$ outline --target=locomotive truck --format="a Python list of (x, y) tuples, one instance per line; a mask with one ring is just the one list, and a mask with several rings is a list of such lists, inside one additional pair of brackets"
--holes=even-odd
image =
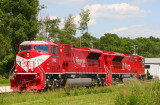
[(94, 86), (96, 85), (101, 86), (110, 85), (112, 81), (112, 78), (117, 78), (122, 79), (126, 77), (132, 77), (136, 75), (138, 79), (145, 77), (144, 68), (144, 57), (136, 55), (126, 54), (122, 54), (117, 52), (109, 51), (102, 51), (97, 49), (82, 47), (75, 47), (71, 45), (62, 44), (54, 43), (46, 41), (23, 41), (19, 46), (19, 51), (16, 57), (14, 73), (13, 77), (10, 80), (11, 84), (11, 88), (15, 92), (36, 92), (40, 90), (49, 89), (54, 90), (52, 89), (63, 87), (67, 87)]

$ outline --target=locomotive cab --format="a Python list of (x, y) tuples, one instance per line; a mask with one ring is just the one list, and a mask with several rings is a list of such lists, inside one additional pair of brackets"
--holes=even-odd
[(134, 62), (136, 66), (135, 69), (136, 67), (137, 73), (137, 78), (141, 79), (145, 79), (146, 76), (145, 71), (145, 61), (144, 57), (137, 55), (135, 55), (135, 62)]
[[(27, 92), (31, 91), (35, 91), (35, 92), (39, 90), (44, 88), (45, 87), (45, 83), (44, 81), (45, 77), (44, 72), (45, 74), (45, 70), (50, 69), (47, 65), (49, 64), (50, 52), (49, 52), (51, 48), (47, 42), (43, 41), (25, 41), (21, 43), (19, 47), (19, 51), (17, 55), (16, 56), (15, 67), (14, 74), (13, 78), (9, 81), (11, 81), (11, 89), (13, 89), (13, 91), (24, 92), (22, 91), (27, 91)], [(56, 46), (55, 44), (54, 46)]]

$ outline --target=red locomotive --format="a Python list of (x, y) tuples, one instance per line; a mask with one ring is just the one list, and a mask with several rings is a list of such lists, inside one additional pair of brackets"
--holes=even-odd
[(112, 61), (110, 65), (111, 65), (110, 68), (112, 72), (112, 79), (116, 79), (117, 78), (121, 80), (122, 82), (123, 78), (125, 78), (136, 77), (140, 79), (145, 79), (146, 76), (145, 71), (145, 66), (144, 57), (137, 55), (126, 54), (122, 54), (117, 52), (107, 51), (105, 51), (105, 54), (109, 56), (108, 57), (109, 61)]
[(83, 86), (96, 86), (94, 85), (102, 86), (111, 84), (112, 78), (124, 78), (126, 74), (131, 76), (137, 75), (137, 77), (144, 77), (145, 75), (144, 70), (145, 72), (144, 65), (144, 58), (140, 56), (136, 55), (123, 54), (115, 52), (103, 51), (96, 49), (89, 48), (83, 47), (74, 47), (70, 45), (60, 44), (44, 41), (25, 41), (20, 44), (18, 53), (16, 57), (14, 75), (11, 80), (11, 88), (15, 93), (15, 91), (22, 92), (26, 91), (28, 92), (32, 91), (36, 92), (43, 89), (50, 89), (62, 87)]

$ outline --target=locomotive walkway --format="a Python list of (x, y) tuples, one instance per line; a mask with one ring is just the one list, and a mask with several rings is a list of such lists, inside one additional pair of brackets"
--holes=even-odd
[(0, 88), (0, 93), (11, 92), (13, 91), (10, 89), (10, 86), (3, 86), (1, 87)]

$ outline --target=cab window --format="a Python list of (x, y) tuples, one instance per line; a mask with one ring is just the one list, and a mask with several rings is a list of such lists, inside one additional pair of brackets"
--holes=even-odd
[(47, 53), (48, 53), (49, 47), (50, 46), (42, 45), (35, 45), (33, 48), (34, 50), (39, 51), (43, 51)]
[(28, 46), (22, 46), (20, 47), (20, 51), (32, 50), (31, 49), (31, 45), (26, 45)]
[(138, 58), (138, 62), (141, 62), (141, 58)]
[(58, 47), (54, 46), (51, 46), (51, 54), (58, 54)]
[(143, 65), (145, 63), (145, 59), (143, 57), (142, 61)]

